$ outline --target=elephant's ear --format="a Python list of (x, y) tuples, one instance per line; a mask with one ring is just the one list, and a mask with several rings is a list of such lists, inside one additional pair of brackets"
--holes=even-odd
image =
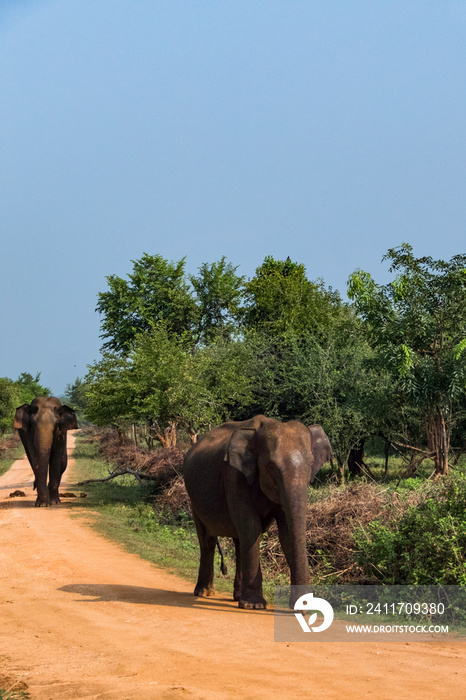
[(78, 428), (78, 426), (75, 411), (71, 408), (65, 405), (61, 405), (57, 410), (58, 416), (58, 424), (61, 430), (66, 431), (72, 429)]
[(323, 429), (320, 425), (315, 424), (308, 427), (311, 434), (311, 448), (314, 458), (312, 469), (312, 475), (315, 476), (325, 462), (330, 461), (333, 457), (331, 445), (327, 436)]
[(230, 437), (225, 456), (226, 461), (245, 475), (248, 484), (252, 485), (254, 481), (257, 469), (256, 459), (252, 450), (251, 441), (255, 433), (255, 429), (251, 428), (236, 429)]
[(14, 428), (23, 430), (27, 431), (30, 425), (30, 406), (26, 403), (16, 409), (15, 417), (14, 422)]

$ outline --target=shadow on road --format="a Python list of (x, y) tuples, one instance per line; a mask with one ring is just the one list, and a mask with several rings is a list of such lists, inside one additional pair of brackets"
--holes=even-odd
[(173, 607), (207, 609), (211, 611), (236, 613), (244, 615), (249, 614), (269, 615), (272, 611), (239, 610), (237, 603), (231, 599), (214, 596), (205, 598), (197, 598), (190, 592), (182, 592), (135, 586), (104, 584), (70, 584), (57, 589), (64, 592), (88, 597), (87, 600), (82, 598), (79, 602), (103, 602), (114, 601), (135, 604), (155, 605)]
[[(10, 497), (7, 493), (15, 490), (24, 488), (24, 485), (21, 484), (9, 486), (5, 493), (8, 495), (2, 496), (0, 494), (0, 510), (5, 509), (12, 509), (35, 508), (36, 494), (28, 494), (24, 497)], [(61, 503), (49, 507), (55, 509), (67, 509), (80, 508), (82, 509), (85, 504), (83, 498), (75, 497), (77, 498), (62, 499)], [(47, 510), (43, 505), (42, 509)]]

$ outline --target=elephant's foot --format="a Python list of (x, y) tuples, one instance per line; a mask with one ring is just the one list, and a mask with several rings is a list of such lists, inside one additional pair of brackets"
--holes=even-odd
[(211, 586), (203, 586), (197, 585), (194, 591), (194, 595), (198, 597), (204, 597), (211, 596), (215, 594), (215, 589)]
[(35, 507), (48, 507), (52, 505), (49, 499), (47, 500), (45, 500), (41, 498), (39, 496), (36, 498)]
[(52, 485), (50, 484), (49, 483), (48, 489), (49, 493), (50, 503), (55, 505), (61, 503), (59, 496), (59, 487), (56, 483)]
[(267, 609), (267, 603), (265, 599), (261, 596), (257, 595), (258, 596), (251, 596), (246, 600), (242, 598), (238, 599), (238, 604), (239, 608), (246, 609)]

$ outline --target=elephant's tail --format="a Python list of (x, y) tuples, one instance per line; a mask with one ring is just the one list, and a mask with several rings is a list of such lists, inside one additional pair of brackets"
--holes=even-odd
[(220, 545), (220, 544), (218, 537), (216, 542), (220, 554), (221, 560), (221, 564), (220, 568), (221, 572), (223, 575), (227, 575), (227, 566), (225, 565), (223, 552)]
[(36, 490), (36, 480), (34, 480), (33, 486), (33, 490)]

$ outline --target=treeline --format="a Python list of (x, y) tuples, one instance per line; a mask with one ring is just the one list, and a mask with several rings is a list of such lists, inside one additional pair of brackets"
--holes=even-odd
[(40, 372), (34, 376), (26, 372), (22, 372), (16, 381), (6, 377), (0, 377), (0, 435), (13, 431), (13, 425), (14, 415), (17, 407), (25, 403), (30, 403), (37, 396), (50, 396), (50, 389), (40, 384)]
[(195, 441), (198, 434), (225, 420), (242, 420), (260, 412), (283, 420), (298, 419), (307, 424), (320, 423), (330, 437), (341, 476), (348, 463), (355, 472), (363, 461), (364, 442), (376, 436), (385, 450), (411, 450), (413, 470), (427, 456), (434, 460), (436, 473), (447, 473), (455, 451), (463, 450), (466, 410), (466, 255), (457, 255), (448, 262), (414, 257), (412, 248), (406, 244), (385, 254), (394, 278), (390, 284), (378, 285), (366, 271), (355, 271), (348, 280), (348, 303), (320, 280), (308, 280), (304, 264), (267, 257), (249, 281), (236, 273), (238, 268), (225, 260), (200, 266), (197, 276), (185, 273), (185, 258), (171, 263), (159, 255), (143, 255), (126, 279), (113, 275), (107, 278), (108, 289), (98, 295), (103, 345), (101, 359), (89, 368), (87, 376), (67, 388), (69, 402), (85, 411), (87, 418), (95, 424), (114, 427), (122, 433), (131, 430), (135, 440), (174, 446), (181, 431)]

